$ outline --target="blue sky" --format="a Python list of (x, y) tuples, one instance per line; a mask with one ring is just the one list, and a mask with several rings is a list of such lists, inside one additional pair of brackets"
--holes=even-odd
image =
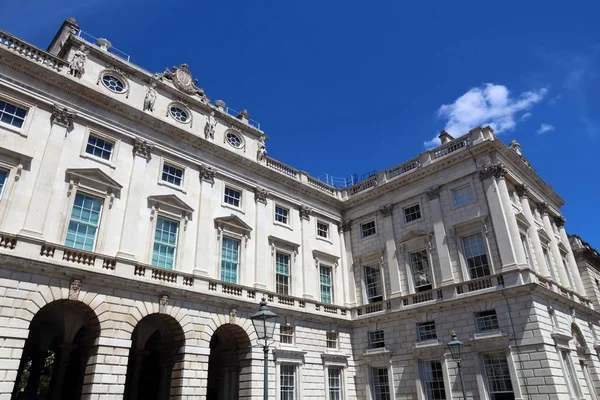
[(44, 48), (64, 19), (74, 15), (83, 30), (112, 41), (113, 45), (131, 55), (131, 61), (155, 72), (186, 62), (211, 100), (222, 99), (235, 109), (247, 108), (269, 136), (268, 154), (315, 176), (328, 174), (341, 177), (385, 169), (417, 155), (442, 128), (458, 135), (478, 124), (492, 123), (503, 141), (517, 139), (536, 170), (568, 202), (563, 209), (569, 233), (577, 233), (600, 250), (600, 178), (597, 163), (600, 152), (600, 29), (596, 19), (600, 12), (600, 2), (583, 0), (569, 3), (554, 1), (455, 2), (343, 1), (239, 1), (215, 2), (177, 1), (62, 0), (59, 6), (43, 0), (29, 0), (26, 20), (20, 7), (4, 7), (0, 16), (0, 27)]

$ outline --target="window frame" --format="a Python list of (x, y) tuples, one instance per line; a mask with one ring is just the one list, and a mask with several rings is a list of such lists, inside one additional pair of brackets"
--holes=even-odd
[(281, 378), (282, 376), (282, 368), (291, 368), (293, 372), (292, 376), (294, 381), (294, 384), (292, 388), (293, 400), (301, 400), (300, 364), (294, 363), (285, 362), (283, 363), (278, 363), (276, 367), (277, 371), (277, 378), (276, 385), (277, 389), (276, 398), (278, 400), (283, 400), (282, 391), (283, 387)]
[[(450, 188), (450, 197), (452, 200), (452, 208), (455, 209), (461, 208), (477, 202), (477, 199), (473, 184), (470, 180), (469, 182), (459, 184)], [(455, 195), (456, 191), (466, 188), (467, 187), (470, 189), (471, 197), (470, 201), (460, 204), (456, 203)]]
[[(193, 115), (191, 109), (180, 102), (174, 101), (173, 101), (168, 104), (167, 109), (167, 116), (175, 122), (179, 124), (181, 124), (185, 125), (190, 124), (191, 126), (193, 119)], [(186, 121), (181, 121), (175, 118), (172, 114), (172, 110), (170, 110), (174, 107), (178, 108), (188, 114), (188, 117)]]
[[(409, 270), (411, 274), (412, 282), (412, 288), (414, 293), (418, 293), (428, 291), (435, 289), (435, 278), (433, 272), (431, 256), (430, 252), (427, 248), (423, 247), (419, 247), (417, 248), (411, 249), (407, 252), (408, 258)], [(428, 268), (428, 273), (429, 285), (422, 285), (417, 287), (417, 283), (415, 273), (415, 269), (413, 263), (413, 254), (421, 253), (425, 252), (425, 258), (423, 259), (427, 262)], [(430, 286), (429, 289), (425, 287)], [(424, 287), (426, 289), (420, 289)], [(422, 262), (424, 260), (419, 260)]]
[[(101, 71), (98, 77), (97, 85), (101, 82), (103, 87), (111, 93), (118, 95), (126, 95), (126, 99), (129, 97), (130, 85), (128, 80), (122, 74), (118, 72), (113, 69), (106, 69)], [(113, 90), (108, 87), (104, 81), (105, 76), (111, 75), (121, 81), (124, 87), (123, 91), (119, 92)]]
[[(431, 396), (430, 389), (435, 390), (440, 390), (440, 387), (434, 389), (427, 386), (431, 383), (442, 383), (441, 388), (443, 390), (444, 398), (448, 399), (447, 393), (445, 372), (444, 371), (444, 363), (438, 359), (431, 359), (427, 360), (421, 360), (419, 363), (419, 376), (424, 400), (435, 400), (435, 398)], [(441, 381), (434, 378), (434, 370), (432, 366), (433, 363), (438, 363), (440, 368), (439, 371), (441, 374)], [(427, 375), (431, 376), (431, 380), (427, 380)]]
[(7, 123), (0, 121), (0, 127), (9, 131), (19, 134), (20, 136), (27, 137), (31, 126), (31, 122), (34, 118), (34, 113), (38, 108), (32, 103), (27, 102), (10, 95), (4, 91), (0, 91), (0, 101), (4, 102), (13, 106), (27, 110), (25, 115), (23, 125), (19, 128)]
[[(188, 169), (185, 165), (171, 160), (161, 156), (160, 161), (157, 184), (168, 187), (179, 191), (183, 193), (187, 193), (187, 181)], [(181, 181), (181, 185), (177, 185), (164, 180), (162, 178), (165, 166), (173, 167), (182, 171)]]
[[(465, 281), (470, 280), (480, 279), (491, 276), (495, 274), (487, 236), (485, 232), (481, 230), (477, 229), (478, 230), (473, 230), (461, 232), (459, 236), (460, 241), (460, 245), (457, 247), (459, 251), (461, 265), (466, 278)], [(481, 276), (475, 277), (472, 276), (465, 249), (464, 242), (464, 238), (471, 237), (479, 234), (482, 240), (482, 244), (487, 261), (487, 267), (489, 270), (489, 274)], [(481, 256), (482, 254), (477, 255)]]
[[(416, 324), (417, 334), (417, 341), (420, 342), (432, 341), (438, 339), (437, 334), (437, 328), (434, 320), (430, 320), (422, 322)], [(424, 332), (428, 330), (430, 332)]]
[[(333, 350), (339, 350), (339, 332), (337, 331), (326, 331), (326, 349)], [(335, 340), (334, 340), (329, 336), (331, 335), (335, 335)], [(334, 343), (335, 345), (334, 347), (330, 347), (330, 343)]]
[(377, 329), (379, 330), (372, 331), (368, 331), (368, 349), (371, 350), (380, 349), (384, 349), (386, 348), (385, 343), (385, 333), (384, 329)]
[[(283, 204), (279, 202), (273, 202), (273, 224), (278, 225), (286, 228), (291, 229), (292, 225), (291, 216), (291, 212), (292, 208), (291, 207), (285, 206)], [(277, 220), (277, 208), (287, 211), (287, 217), (286, 215), (287, 222), (285, 223)]]
[[(224, 182), (222, 191), (221, 196), (221, 203), (222, 207), (225, 207), (239, 212), (244, 213), (244, 209), (246, 194), (244, 189), (237, 185), (226, 182)], [(236, 206), (226, 202), (225, 199), (227, 189), (239, 192), (240, 193), (239, 206)]]
[[(376, 219), (374, 218), (363, 222), (359, 223), (360, 233), (360, 239), (364, 239), (368, 238), (372, 236), (376, 236), (378, 232), (377, 228)], [(366, 235), (364, 233), (364, 226), (371, 223), (373, 223), (373, 233)]]
[[(331, 224), (321, 219), (315, 219), (315, 233), (316, 237), (318, 240), (322, 240), (331, 243), (332, 241), (332, 237), (331, 239), (332, 234), (331, 229)], [(326, 226), (326, 230), (327, 236), (320, 236), (319, 233), (319, 224)]]
[[(274, 278), (275, 280), (274, 285), (275, 293), (280, 296), (292, 296), (292, 267), (294, 254), (291, 252), (283, 250), (277, 246), (274, 251)], [(280, 293), (278, 290), (278, 283), (277, 276), (280, 275), (277, 270), (277, 255), (279, 254), (284, 255), (288, 257), (288, 272), (287, 279), (288, 277), (287, 288), (287, 293)]]
[[(325, 390), (326, 400), (344, 400), (345, 396), (344, 394), (345, 384), (344, 385), (345, 380), (344, 371), (346, 369), (341, 366), (335, 365), (330, 365), (325, 368), (325, 381), (326, 385)], [(340, 371), (337, 379), (339, 383), (339, 386), (337, 386), (338, 392), (338, 397), (332, 397), (331, 388), (331, 371)]]
[(531, 249), (530, 243), (529, 236), (526, 232), (522, 231), (519, 232), (520, 236), (520, 239), (523, 249), (527, 265), (533, 270), (534, 268)]
[[(492, 332), (500, 330), (498, 316), (497, 312), (494, 308), (490, 310), (481, 311), (475, 313), (474, 318), (476, 333), (483, 333)], [(489, 328), (483, 329), (487, 323), (481, 323), (478, 321), (485, 321), (485, 318), (489, 318), (493, 321), (495, 318), (495, 326)], [(490, 314), (488, 315), (482, 315), (484, 314)]]
[[(281, 324), (280, 327), (279, 342), (281, 345), (294, 346), (295, 344), (295, 326), (291, 325)], [(284, 336), (288, 341), (289, 339), (289, 342), (283, 340)]]
[(0, 201), (4, 198), (4, 194), (7, 190), (7, 188), (9, 185), (9, 179), (11, 176), (12, 168), (5, 167), (3, 163), (0, 163), (0, 172), (2, 171), (6, 172), (6, 176), (4, 180), (4, 182), (1, 182), (0, 193)]
[(576, 374), (574, 366), (571, 355), (571, 350), (566, 348), (558, 347), (559, 356), (561, 364), (561, 368), (564, 374), (565, 382), (571, 398), (580, 398), (580, 392), (579, 378)]
[[(219, 257), (218, 261), (219, 265), (218, 272), (218, 280), (224, 283), (229, 284), (239, 285), (241, 281), (242, 259), (242, 242), (244, 239), (236, 235), (232, 235), (228, 232), (226, 233), (224, 232), (219, 243)], [(236, 282), (232, 282), (223, 280), (223, 245), (226, 239), (236, 241), (238, 245), (237, 257), (236, 278)]]
[[(63, 243), (65, 247), (76, 251), (89, 252), (96, 252), (98, 248), (100, 236), (100, 231), (103, 221), (104, 215), (106, 214), (105, 209), (105, 202), (106, 198), (97, 193), (80, 188), (75, 189), (71, 196), (72, 198), (69, 203), (69, 210), (61, 243)], [(100, 214), (98, 218), (98, 223), (94, 237), (93, 245), (91, 250), (81, 249), (69, 246), (66, 244), (74, 206), (75, 206), (75, 200), (78, 194), (93, 198), (99, 200), (101, 203), (101, 207)]]
[[(517, 393), (515, 389), (515, 386), (512, 380), (511, 371), (511, 366), (507, 355), (505, 351), (493, 351), (481, 354), (480, 359), (482, 370), (482, 374), (484, 378), (484, 382), (485, 386), (486, 394), (488, 398), (492, 399), (492, 395), (496, 393), (512, 393), (515, 398), (517, 398)], [(508, 382), (510, 382), (511, 387), (511, 391), (492, 391), (492, 387), (490, 381), (490, 377), (488, 373), (488, 369), (486, 367), (486, 356), (497, 356), (502, 354), (502, 358), (506, 364), (507, 371), (507, 375), (503, 375), (504, 385), (507, 383), (506, 377), (508, 377)]]
[[(152, 248), (151, 252), (150, 263), (151, 267), (160, 268), (170, 271), (175, 271), (176, 269), (178, 258), (179, 253), (178, 248), (180, 242), (181, 228), (181, 223), (176, 219), (159, 213), (154, 219), (153, 228), (153, 238), (151, 244)], [(174, 246), (173, 263), (171, 268), (162, 267), (153, 263), (154, 255), (154, 246), (156, 243), (156, 229), (159, 219), (160, 219), (175, 223), (177, 227), (176, 242)]]
[[(386, 366), (370, 366), (369, 369), (369, 382), (370, 392), (371, 399), (391, 400), (396, 398), (392, 397), (392, 393), (393, 387), (392, 378), (390, 375), (390, 369)], [(376, 385), (374, 371), (381, 372), (384, 370), (386, 371), (385, 376), (386, 376), (387, 392), (379, 394), (383, 394), (388, 396), (377, 396), (378, 392), (375, 387), (379, 387), (382, 385)], [(378, 376), (384, 376), (384, 374), (378, 374)]]
[[(373, 265), (364, 265), (363, 268), (364, 292), (366, 301), (365, 304), (370, 304), (380, 302), (385, 300), (384, 285), (383, 279), (383, 275), (380, 264), (375, 264)], [(376, 271), (379, 275), (379, 285), (380, 296), (374, 296), (370, 297), (369, 292), (369, 284), (367, 278), (368, 274), (367, 273), (367, 268)], [(372, 299), (380, 297), (382, 298), (376, 301), (372, 301)]]
[[(246, 140), (244, 135), (239, 130), (230, 128), (224, 132), (223, 137), (223, 142), (235, 149), (237, 150), (241, 150), (246, 151)], [(237, 137), (240, 141), (240, 146), (235, 146), (229, 141), (227, 137), (230, 133), (231, 134)]]
[[(318, 280), (319, 288), (319, 297), (320, 303), (324, 304), (328, 304), (332, 305), (335, 304), (335, 293), (334, 289), (335, 287), (334, 270), (334, 266), (326, 263), (319, 263), (319, 282)], [(331, 301), (327, 302), (323, 300), (323, 285), (321, 279), (322, 269), (329, 269), (331, 282), (330, 285), (330, 291)]]
[[(420, 202), (418, 201), (410, 204), (406, 206), (402, 207), (402, 217), (403, 225), (407, 225), (411, 224), (416, 223), (423, 220), (423, 209)], [(407, 217), (406, 212), (407, 209), (413, 208), (414, 207), (418, 207), (418, 209), (419, 217), (414, 219), (410, 221), (407, 221)]]

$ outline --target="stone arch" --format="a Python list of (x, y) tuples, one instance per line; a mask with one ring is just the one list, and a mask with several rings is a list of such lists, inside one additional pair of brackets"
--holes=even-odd
[(165, 400), (173, 396), (177, 396), (181, 386), (174, 383), (173, 374), (174, 366), (182, 361), (183, 348), (186, 342), (185, 334), (179, 322), (173, 317), (164, 313), (153, 313), (143, 317), (136, 325), (132, 333), (132, 343), (128, 360), (124, 399), (134, 400), (140, 398), (151, 400)]
[(207, 322), (201, 335), (201, 340), (206, 343), (210, 343), (211, 340), (215, 332), (223, 325), (232, 325), (236, 327), (235, 329), (240, 328), (245, 334), (250, 342), (256, 341), (257, 337), (250, 319), (237, 316), (235, 318), (235, 322), (233, 322), (230, 315), (226, 315), (213, 315)]
[(86, 366), (89, 359), (95, 351), (95, 342), (100, 334), (100, 325), (96, 313), (87, 305), (80, 301), (63, 299), (50, 302), (39, 309), (32, 318), (29, 328), (29, 334), (25, 344), (15, 383), (12, 398), (17, 399), (39, 398), (56, 399), (79, 399), (82, 390)]

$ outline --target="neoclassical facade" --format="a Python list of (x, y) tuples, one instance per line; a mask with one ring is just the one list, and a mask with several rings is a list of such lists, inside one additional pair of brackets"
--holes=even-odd
[(347, 188), (335, 188), (267, 155), (266, 136), (247, 111), (233, 112), (222, 100), (210, 101), (185, 64), (152, 74), (115, 52), (106, 39), (89, 38), (72, 19), (65, 21), (45, 51), (0, 30), (0, 399), (261, 399), (263, 391), (263, 355), (250, 319), (263, 296), (278, 318), (268, 363), (270, 398), (280, 400), (319, 399), (337, 400), (460, 399), (462, 393), (456, 365), (445, 345), (453, 329), (465, 344), (462, 368), (468, 399), (596, 399), (600, 386), (598, 280), (575, 252), (564, 228), (561, 197), (539, 177), (514, 141), (506, 147), (488, 127), (476, 127), (457, 139), (442, 131), (441, 145)]

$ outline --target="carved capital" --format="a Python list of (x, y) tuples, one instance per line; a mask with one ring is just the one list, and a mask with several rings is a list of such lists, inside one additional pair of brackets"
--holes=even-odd
[(537, 208), (540, 214), (543, 216), (543, 215), (548, 213), (549, 207), (547, 203), (543, 202), (538, 204), (537, 203)]
[(299, 207), (299, 211), (301, 219), (303, 219), (310, 220), (311, 212), (312, 214), (312, 209), (309, 207), (304, 205), (300, 205)]
[(566, 223), (566, 219), (562, 216), (559, 215), (554, 217), (554, 221), (558, 228), (564, 227), (565, 223)]
[(479, 172), (481, 179), (488, 179), (492, 177), (499, 178), (503, 178), (507, 172), (506, 168), (503, 164), (499, 163), (495, 163), (489, 165), (482, 168)]
[(69, 288), (69, 300), (78, 300), (78, 297), (80, 292), (82, 281), (79, 279), (75, 279), (71, 281)]
[(389, 205), (385, 205), (380, 208), (379, 211), (382, 216), (383, 217), (387, 217), (392, 215), (393, 205), (394, 204), (387, 204)]
[(144, 140), (135, 139), (134, 142), (133, 150), (134, 156), (139, 156), (148, 159), (150, 159), (151, 155), (151, 152), (154, 146), (148, 143)]
[(169, 300), (169, 296), (167, 295), (161, 295), (159, 298), (159, 313), (166, 313), (166, 309), (168, 305)]
[(428, 198), (428, 200), (432, 200), (437, 199), (439, 198), (441, 187), (440, 185), (437, 185), (430, 188), (426, 191), (426, 194)]
[(51, 115), (51, 123), (61, 125), (69, 129), (73, 127), (73, 121), (76, 115), (76, 113), (69, 111), (66, 107), (62, 107), (54, 103), (53, 108)]
[(338, 221), (338, 224), (339, 232), (344, 233), (342, 232), (347, 232), (351, 231), (352, 225), (352, 220), (347, 220), (343, 221)]
[(254, 190), (255, 197), (255, 201), (258, 202), (265, 204), (267, 203), (268, 192), (265, 188), (259, 187), (255, 187), (255, 192)]
[(529, 188), (524, 184), (522, 185), (516, 185), (515, 188), (517, 195), (521, 198), (525, 196), (529, 193)]
[(200, 179), (204, 180), (214, 184), (215, 172), (215, 171), (212, 167), (203, 165), (199, 165)]

